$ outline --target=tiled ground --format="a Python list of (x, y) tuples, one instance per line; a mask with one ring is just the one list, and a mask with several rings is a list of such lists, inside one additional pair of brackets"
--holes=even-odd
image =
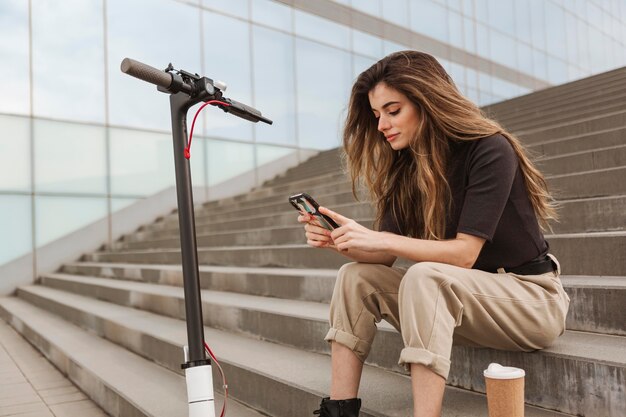
[(85, 396), (71, 381), (66, 378), (37, 351), (6, 323), (0, 319), (0, 416), (33, 417), (104, 417), (108, 416), (99, 407)]

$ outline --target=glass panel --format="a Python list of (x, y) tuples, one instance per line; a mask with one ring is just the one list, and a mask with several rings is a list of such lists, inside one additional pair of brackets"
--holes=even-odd
[(531, 33), (532, 46), (545, 51), (546, 45), (546, 27), (544, 13), (544, 4), (543, 0), (530, 0)]
[(411, 4), (411, 28), (416, 31), (444, 42), (447, 42), (448, 38), (447, 19), (447, 9), (444, 7), (429, 0)]
[(466, 84), (465, 79), (465, 68), (458, 64), (451, 62), (449, 67), (448, 72), (450, 76), (458, 87)]
[[(337, 147), (339, 143), (338, 129), (345, 116), (343, 112), (347, 104), (352, 76), (351, 61), (351, 55), (340, 50), (297, 38), (297, 93), (299, 116), (298, 136), (300, 146), (317, 149), (327, 149)], [(323, 88), (320, 88), (319, 80), (323, 80)], [(326, 65), (330, 61), (334, 65)]]
[[(36, 228), (36, 245), (39, 247), (79, 229), (91, 223), (107, 216), (107, 202), (106, 198), (80, 198), (37, 196), (35, 200)], [(103, 235), (103, 240), (107, 237)]]
[(524, 73), (530, 75), (534, 75), (533, 66), (533, 58), (532, 49), (528, 45), (521, 43), (517, 43), (517, 61), (518, 69)]
[(531, 37), (531, 25), (530, 16), (529, 3), (525, 1), (514, 1), (515, 13), (515, 24), (516, 38), (526, 43), (530, 44), (532, 40)]
[(579, 58), (579, 51), (577, 41), (577, 28), (576, 17), (570, 13), (566, 13), (565, 16), (567, 43), (566, 45), (568, 61), (573, 64), (578, 64)]
[(453, 12), (448, 12), (448, 18), (449, 36), (450, 44), (457, 47), (462, 49), (464, 47), (463, 30), (462, 19), (460, 14)]
[(379, 16), (381, 12), (380, 4), (380, 0), (360, 0), (356, 1), (352, 1), (352, 7), (357, 10), (359, 10), (370, 15)]
[(0, 195), (0, 213), (4, 213), (0, 218), (0, 228), (1, 232), (0, 243), (0, 265), (25, 254), (32, 251), (32, 219), (31, 196)]
[(461, 12), (462, 10), (462, 0), (447, 0), (447, 3), (448, 7), (454, 10)]
[(297, 150), (292, 148), (286, 148), (273, 146), (261, 145), (256, 145), (256, 151), (257, 165), (259, 167), (293, 153), (297, 152)]
[(322, 42), (337, 46), (346, 49), (350, 49), (350, 32), (349, 28), (326, 19), (296, 10), (295, 13), (295, 28), (296, 34), (302, 36)]
[(466, 82), (468, 87), (471, 88), (477, 88), (477, 71), (471, 68), (467, 67), (466, 70)]
[(591, 64), (591, 68), (594, 73), (602, 72), (606, 67), (606, 56), (607, 52), (606, 47), (607, 45), (603, 42), (604, 38), (600, 31), (592, 26), (589, 31), (589, 45), (594, 46), (589, 49), (590, 55)]
[(506, 98), (513, 97), (517, 95), (518, 91), (518, 87), (517, 85), (502, 79), (495, 77), (493, 77), (491, 81), (492, 85), (493, 94), (499, 97)]
[(481, 22), (485, 23), (489, 23), (488, 9), (488, 5), (487, 0), (474, 0), (475, 9), (475, 19)]
[(251, 4), (252, 19), (256, 22), (281, 29), (286, 31), (291, 32), (293, 27), (292, 10), (289, 6), (270, 0), (253, 0)]
[[(172, 140), (170, 135), (140, 131), (117, 129), (110, 129), (111, 193), (117, 196), (129, 195), (134, 196), (146, 196), (151, 195), (175, 184), (175, 177)], [(192, 158), (196, 159), (198, 155), (192, 145)]]
[(513, 0), (488, 0), (488, 11), (490, 18), (489, 24), (496, 29), (511, 36), (515, 36), (515, 27), (514, 4)]
[(483, 72), (478, 72), (479, 86), (479, 90), (482, 98), (486, 95), (490, 95), (492, 92), (491, 78), (492, 78), (490, 75)]
[(565, 15), (562, 8), (551, 3), (547, 2), (545, 5), (546, 19), (549, 23), (546, 27), (547, 35), (547, 52), (550, 54), (563, 59), (567, 59), (567, 43), (565, 23)]
[(577, 44), (579, 48), (579, 58), (580, 56), (579, 64), (582, 68), (586, 69), (590, 69), (589, 34), (589, 26), (584, 22), (580, 20), (577, 20), (577, 27), (578, 33), (577, 40)]
[[(120, 70), (120, 64), (123, 58), (130, 57), (158, 68), (165, 68), (170, 61), (176, 68), (201, 73), (200, 47), (199, 8), (168, 0), (107, 0), (108, 38), (109, 110), (111, 124), (161, 129), (170, 133), (171, 127), (168, 95), (156, 91), (155, 86), (124, 74)], [(185, 39), (185, 48), (181, 47), (179, 39)], [(150, 19), (145, 18), (146, 10), (150, 10)], [(166, 28), (175, 28), (175, 36)]]
[(35, 120), (34, 127), (34, 144), (35, 188), (37, 192), (61, 192), (106, 194), (106, 152), (105, 127), (92, 126), (42, 120)]
[(568, 77), (567, 64), (557, 58), (549, 57), (548, 60), (548, 78), (550, 83), (556, 85), (566, 82)]
[(353, 29), (353, 51), (359, 54), (370, 56), (376, 58), (380, 58), (383, 52), (383, 48), (382, 39), (378, 37)]
[[(196, 137), (194, 136), (191, 149), (190, 167), (192, 176), (192, 186), (195, 187), (203, 186), (207, 185), (206, 154), (206, 148), (208, 139), (200, 136)], [(171, 157), (173, 161), (173, 148), (172, 146)]]
[[(105, 101), (104, 82), (104, 49), (102, 0), (69, 0), (61, 2), (32, 1), (33, 93), (33, 111), (36, 116), (99, 122), (104, 122)], [(116, 66), (119, 73), (119, 61)]]
[(24, 117), (6, 116), (0, 114), (0, 190), (23, 191), (30, 191), (31, 187), (31, 171), (30, 120)]
[(534, 76), (542, 80), (547, 80), (547, 56), (545, 53), (535, 50), (532, 51), (533, 59), (533, 64)]
[(204, 6), (217, 10), (225, 12), (239, 17), (248, 18), (249, 14), (249, 9), (248, 0), (202, 0)]
[(463, 12), (464, 16), (469, 17), (474, 17), (474, 7), (473, 9), (474, 3), (473, 5), (474, 0), (463, 0)]
[(0, 112), (5, 112), (17, 114), (30, 114), (29, 81), (29, 37), (28, 2), (21, 0), (5, 0), (0, 3), (0, 62), (6, 63), (0, 66), (0, 89), (2, 96), (0, 103)]
[(477, 54), (485, 58), (490, 58), (489, 47), (490, 42), (488, 30), (485, 26), (481, 24), (476, 24), (476, 34)]
[[(250, 25), (240, 20), (209, 12), (203, 12), (204, 26), (204, 38), (207, 52), (205, 56), (205, 66), (206, 76), (214, 80), (220, 80), (227, 84), (226, 96), (248, 105), (252, 104), (250, 44)], [(205, 111), (204, 135), (246, 140), (252, 140), (252, 123), (218, 110)], [(221, 36), (226, 33), (228, 34), (228, 42), (221, 42)]]
[(476, 25), (474, 21), (464, 17), (463, 21), (464, 43), (464, 48), (469, 52), (476, 52), (475, 32), (476, 28), (475, 27)]
[(207, 155), (209, 179), (209, 185), (214, 185), (254, 169), (254, 145), (233, 142), (208, 140)]
[(385, 40), (383, 42), (384, 54), (385, 56), (390, 54), (394, 52), (407, 50), (412, 48), (397, 43)]
[(490, 34), (490, 55), (493, 61), (512, 68), (516, 68), (516, 43), (512, 38), (491, 29)]
[(112, 213), (114, 213), (124, 208), (129, 206), (134, 203), (141, 200), (142, 199), (132, 198), (111, 198), (111, 209)]
[(377, 60), (372, 58), (360, 56), (361, 55), (353, 55), (354, 80), (364, 71), (374, 64)]
[(253, 33), (254, 89), (255, 107), (274, 122), (271, 126), (260, 122), (253, 125), (256, 131), (256, 141), (264, 142), (296, 144), (295, 80), (294, 71), (293, 37), (276, 31), (254, 26)]
[(409, 20), (409, 4), (407, 0), (382, 0), (382, 15), (384, 19), (400, 26), (407, 27), (410, 25)]

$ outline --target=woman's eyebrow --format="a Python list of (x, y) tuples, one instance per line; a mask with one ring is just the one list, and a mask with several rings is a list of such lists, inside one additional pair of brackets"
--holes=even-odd
[[(382, 106), (382, 109), (384, 109), (394, 104), (400, 104), (400, 102), (396, 101), (391, 101), (389, 102), (388, 102)], [(372, 108), (372, 111), (377, 111), (376, 109)]]

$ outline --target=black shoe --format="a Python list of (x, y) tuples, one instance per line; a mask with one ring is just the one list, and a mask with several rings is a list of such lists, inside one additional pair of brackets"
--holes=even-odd
[(361, 399), (357, 398), (342, 400), (330, 400), (330, 397), (324, 397), (320, 405), (320, 409), (313, 412), (314, 415), (318, 415), (321, 417), (358, 417), (361, 404)]

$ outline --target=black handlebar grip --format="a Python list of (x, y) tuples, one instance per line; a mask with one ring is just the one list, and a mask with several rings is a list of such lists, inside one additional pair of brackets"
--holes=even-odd
[(172, 83), (172, 76), (171, 74), (135, 60), (126, 57), (121, 63), (121, 71), (134, 77), (167, 89)]
[(249, 113), (255, 116), (261, 116), (262, 113), (256, 109), (231, 99), (229, 100), (231, 105), (231, 106), (238, 110)]

